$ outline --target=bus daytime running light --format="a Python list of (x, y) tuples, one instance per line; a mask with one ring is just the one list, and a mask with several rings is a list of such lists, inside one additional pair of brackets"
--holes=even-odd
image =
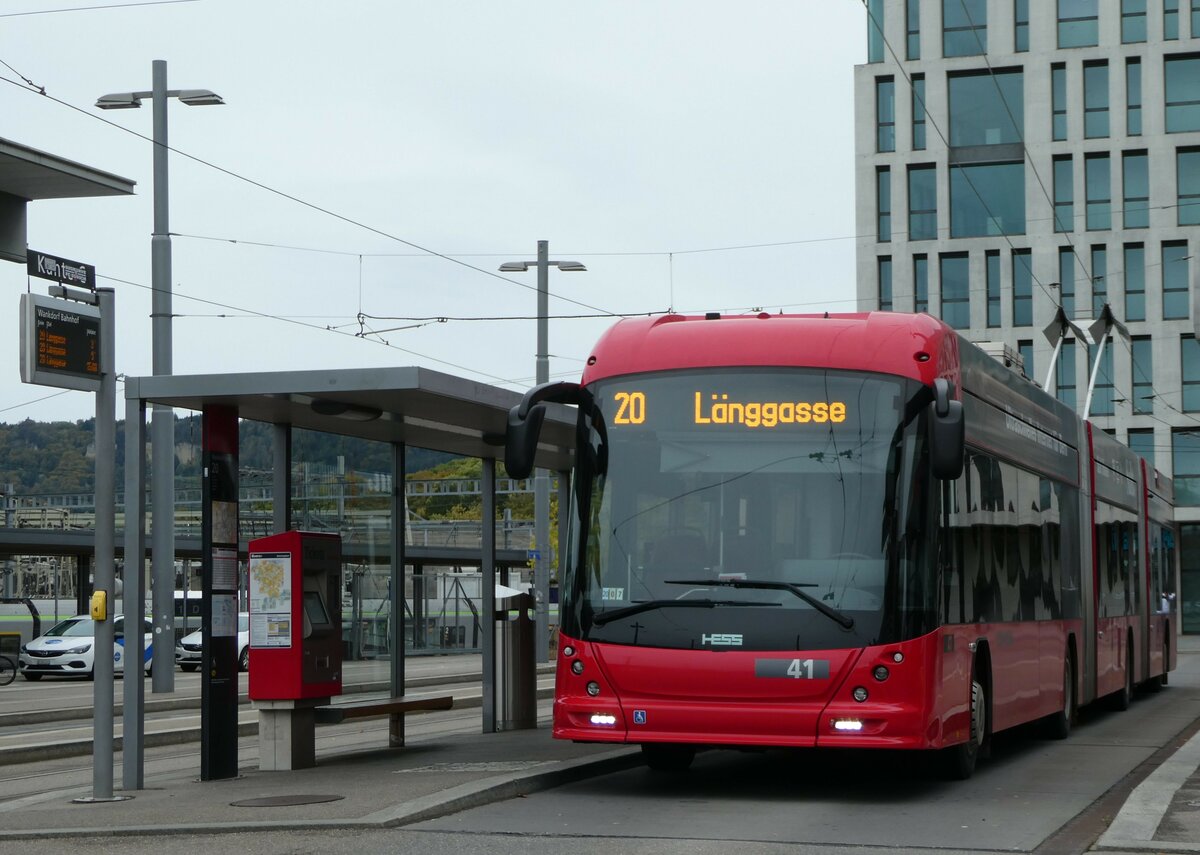
[(873, 670), (873, 675), (876, 680), (880, 682), (886, 681), (890, 674), (890, 673), (887, 667), (883, 665), (878, 665)]
[(574, 660), (571, 665), (571, 669), (574, 674), (579, 675), (583, 673), (584, 669), (583, 663), (579, 660)]
[(898, 651), (893, 654), (893, 662), (900, 663), (904, 661), (904, 654)]
[(863, 730), (863, 724), (861, 720), (853, 719), (836, 719), (832, 721), (833, 729), (839, 731), (857, 732)]
[(597, 713), (591, 715), (590, 720), (591, 724), (598, 726), (613, 727), (616, 723), (616, 716), (612, 714), (603, 714)]
[(588, 695), (594, 697), (600, 694), (600, 687), (598, 683), (594, 681), (592, 681), (587, 684), (586, 689)]
[(574, 648), (571, 646), (567, 646), (563, 648), (563, 655), (568, 658), (574, 656), (575, 652)]
[(853, 689), (852, 695), (855, 701), (862, 703), (868, 699), (868, 690), (864, 687), (860, 686)]

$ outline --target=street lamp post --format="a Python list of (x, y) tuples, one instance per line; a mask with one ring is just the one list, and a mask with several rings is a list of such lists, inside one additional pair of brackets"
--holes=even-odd
[[(169, 376), (172, 372), (172, 313), (171, 246), (169, 226), (167, 98), (175, 98), (189, 106), (219, 105), (224, 103), (220, 96), (203, 89), (167, 90), (167, 62), (155, 59), (152, 64), (152, 90), (103, 95), (95, 104), (100, 109), (138, 109), (146, 98), (152, 103), (153, 150), (152, 314), (152, 374)], [(151, 476), (152, 514), (153, 648), (152, 691), (156, 693), (174, 691), (174, 416), (171, 408), (153, 404), (151, 424), (152, 470)], [(127, 558), (126, 567), (141, 573), (141, 562)], [(135, 497), (126, 497), (126, 514), (137, 507)]]
[[(548, 662), (549, 634), (548, 610), (549, 594), (549, 503), (550, 495), (549, 472), (540, 468), (534, 471), (534, 493), (535, 507), (534, 534), (537, 550), (534, 569), (536, 648), (536, 662)], [(539, 385), (549, 381), (548, 342), (548, 268), (554, 266), (564, 272), (586, 272), (586, 267), (578, 261), (551, 261), (548, 256), (548, 241), (538, 241), (538, 253), (536, 261), (524, 261), (506, 262), (500, 266), (500, 272), (525, 272), (534, 264), (537, 269), (537, 344), (535, 382)]]

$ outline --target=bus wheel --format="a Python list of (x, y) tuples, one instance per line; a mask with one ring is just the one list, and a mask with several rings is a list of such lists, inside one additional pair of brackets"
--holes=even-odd
[(682, 772), (687, 770), (693, 762), (695, 755), (695, 750), (692, 746), (669, 744), (642, 744), (642, 750), (643, 758), (649, 769), (658, 772)]
[(1068, 738), (1075, 716), (1075, 688), (1072, 662), (1069, 654), (1065, 657), (1064, 666), (1063, 689), (1064, 698), (1063, 709), (1056, 713), (1051, 714), (1046, 720), (1046, 734), (1049, 738), (1061, 740)]
[(970, 734), (966, 742), (941, 750), (942, 772), (950, 780), (966, 780), (973, 774), (983, 740), (986, 734), (987, 712), (987, 702), (985, 690), (977, 672), (973, 667), (971, 687)]

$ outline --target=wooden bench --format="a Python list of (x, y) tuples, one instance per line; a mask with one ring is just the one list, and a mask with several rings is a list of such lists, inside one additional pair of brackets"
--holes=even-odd
[(315, 724), (339, 724), (353, 719), (389, 716), (389, 746), (400, 747), (404, 745), (404, 714), (409, 712), (447, 710), (451, 709), (453, 704), (453, 696), (440, 696), (421, 698), (393, 697), (355, 702), (323, 705), (313, 708)]

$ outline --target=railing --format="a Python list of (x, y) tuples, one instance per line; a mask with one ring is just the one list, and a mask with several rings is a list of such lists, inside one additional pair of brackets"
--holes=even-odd
[[(307, 530), (340, 532), (344, 537), (362, 539), (383, 538), (390, 525), (391, 477), (380, 473), (315, 473), (310, 469), (292, 488), (292, 518), (298, 526)], [(86, 531), (94, 528), (94, 494), (0, 494), (0, 527), (60, 531)], [(243, 473), (239, 491), (240, 535), (244, 540), (273, 533), (273, 485), (263, 482), (264, 473)], [(481, 527), (479, 521), (425, 521), (409, 517), (408, 540), (415, 545), (476, 547), (481, 541)], [(186, 486), (176, 488), (174, 524), (176, 538), (201, 537), (202, 493), (198, 487)], [(480, 495), (480, 479), (406, 480), (405, 497), (456, 496)], [(504, 548), (523, 548), (529, 534), (517, 535), (530, 525), (525, 521), (504, 520), (497, 526), (497, 544)], [(531, 480), (497, 479), (497, 494), (516, 494), (532, 492)], [(125, 512), (124, 492), (116, 493), (116, 522), (118, 533), (123, 532)], [(152, 518), (147, 521), (147, 534), (152, 527)]]

